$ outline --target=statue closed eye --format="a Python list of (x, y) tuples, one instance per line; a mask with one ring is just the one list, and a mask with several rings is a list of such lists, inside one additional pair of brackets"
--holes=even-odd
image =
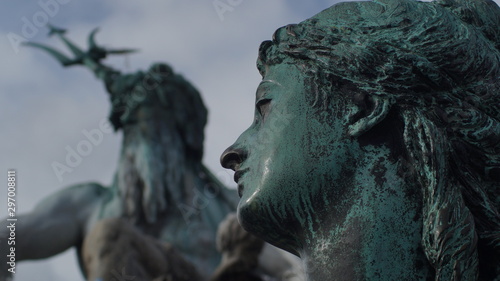
[(303, 22), (277, 29), (271, 41), (262, 42), (257, 65), (264, 81), (272, 81), (266, 92), (265, 110), (257, 96), (255, 121), (221, 157), (222, 166), (236, 170), (241, 199), (238, 208), (239, 219), (245, 229), (271, 243), (301, 257), (311, 280), (405, 280), (410, 276), (415, 280), (492, 280), (500, 276), (500, 185), (498, 176), (500, 164), (500, 99), (498, 92), (500, 85), (500, 10), (493, 1), (464, 1), (426, 2), (389, 0), (385, 1), (340, 3)]

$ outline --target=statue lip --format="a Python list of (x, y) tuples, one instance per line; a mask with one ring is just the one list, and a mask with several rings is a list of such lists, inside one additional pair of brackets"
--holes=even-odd
[(242, 198), (242, 194), (244, 189), (244, 186), (241, 184), (239, 184), (237, 188), (239, 198)]
[(247, 172), (248, 171), (248, 167), (247, 169), (239, 170), (236, 171), (234, 175), (234, 180), (238, 185), (238, 194), (240, 198), (242, 197), (242, 193), (244, 188), (243, 185), (244, 184), (239, 183), (240, 178), (244, 175), (243, 174)]
[(248, 171), (248, 167), (247, 169), (239, 170), (236, 171), (234, 175), (234, 180), (238, 185), (238, 183), (240, 179), (243, 175), (245, 173)]

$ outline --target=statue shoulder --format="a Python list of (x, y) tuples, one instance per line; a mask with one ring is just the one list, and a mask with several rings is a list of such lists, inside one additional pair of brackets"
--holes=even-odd
[(108, 193), (110, 193), (110, 189), (103, 186), (97, 183), (84, 183), (67, 187), (49, 196), (40, 202), (36, 208), (37, 209), (43, 208), (44, 209), (57, 209), (61, 211), (77, 208), (81, 208), (88, 205), (92, 205), (101, 200), (96, 200), (101, 198)]
[(98, 183), (90, 182), (92, 183), (84, 183), (70, 186), (60, 191), (61, 195), (70, 199), (78, 201), (83, 201), (92, 200), (98, 197), (100, 197), (109, 192), (110, 192), (110, 188), (104, 186)]

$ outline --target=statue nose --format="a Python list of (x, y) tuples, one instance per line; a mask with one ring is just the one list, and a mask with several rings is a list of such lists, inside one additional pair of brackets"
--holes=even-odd
[(231, 169), (235, 171), (239, 168), (240, 164), (245, 160), (247, 155), (245, 151), (241, 149), (236, 148), (233, 146), (231, 146), (225, 150), (222, 154), (220, 160), (221, 164), (224, 168)]

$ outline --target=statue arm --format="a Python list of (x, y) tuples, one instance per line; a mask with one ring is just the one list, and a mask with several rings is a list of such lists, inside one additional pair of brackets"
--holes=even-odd
[[(8, 245), (8, 240), (6, 239), (10, 234), (10, 230), (5, 226), (0, 229), (0, 281), (6, 280), (7, 269), (9, 268), (6, 259), (11, 247), (15, 247), (15, 251), (16, 263), (23, 260), (32, 259), (40, 259), (49, 257), (60, 253), (82, 242), (84, 233), (85, 226), (92, 212), (105, 190), (102, 186), (95, 184), (86, 184), (82, 185), (78, 185), (67, 188), (48, 197), (37, 205), (32, 212), (17, 216), (17, 220), (15, 223), (15, 245)], [(5, 218), (2, 222), (7, 222)]]

